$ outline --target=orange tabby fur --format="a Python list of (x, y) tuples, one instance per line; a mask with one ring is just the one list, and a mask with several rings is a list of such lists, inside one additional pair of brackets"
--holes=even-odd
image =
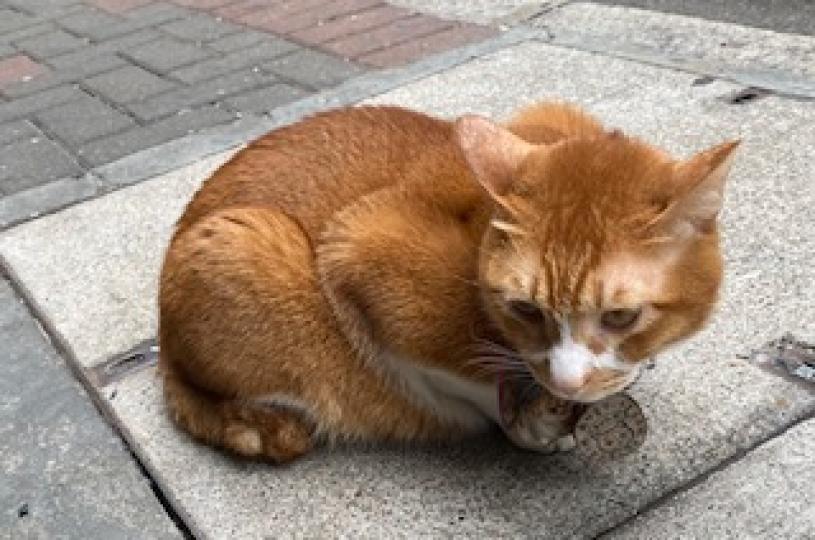
[[(363, 107), (327, 112), (270, 133), (251, 144), (213, 174), (187, 207), (168, 249), (160, 280), (160, 364), (168, 407), (176, 422), (197, 438), (242, 454), (286, 462), (306, 452), (321, 438), (418, 440), (448, 438), (484, 429), (498, 418), (494, 402), (495, 373), (474, 360), (480, 337), (494, 344), (492, 350), (516, 350), (547, 390), (535, 412), (555, 427), (551, 430), (507, 434), (520, 445), (538, 448), (529, 437), (556, 437), (566, 433), (564, 399), (591, 401), (626, 386), (632, 378), (628, 367), (594, 367), (565, 393), (564, 377), (550, 375), (545, 354), (558, 343), (584, 346), (599, 355), (618, 350), (631, 366), (700, 328), (715, 301), (721, 274), (715, 219), (718, 206), (705, 209), (711, 188), (719, 194), (734, 144), (722, 145), (683, 163), (616, 132), (608, 133), (593, 119), (571, 106), (544, 104), (523, 111), (506, 129), (474, 116), (452, 123), (394, 107)], [(590, 322), (607, 307), (643, 306), (638, 328), (625, 335), (604, 335)], [(506, 302), (520, 296), (545, 310), (547, 324), (529, 325), (507, 311)]]

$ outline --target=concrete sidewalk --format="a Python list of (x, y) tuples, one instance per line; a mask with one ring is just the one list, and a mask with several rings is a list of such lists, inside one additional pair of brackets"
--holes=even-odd
[[(136, 475), (120, 481), (139, 511), (128, 523), (152, 520), (159, 529), (124, 536), (149, 537), (189, 533), (201, 538), (320, 537), (523, 537), (722, 538), (815, 536), (815, 462), (815, 385), (792, 374), (757, 368), (755, 352), (789, 332), (805, 343), (815, 343), (815, 278), (810, 259), (815, 251), (811, 149), (815, 146), (814, 39), (677, 16), (576, 2), (561, 6), (510, 2), (492, 5), (450, 2), (433, 16), (517, 26), (493, 37), (399, 68), (360, 74), (338, 86), (255, 118), (129, 156), (104, 170), (112, 185), (137, 184), (11, 228), (0, 234), (0, 254), (9, 279), (159, 488), (160, 501)], [(155, 332), (155, 277), (172, 224), (199, 183), (242, 142), (279, 123), (329, 105), (352, 102), (397, 103), (444, 116), (476, 112), (503, 119), (519, 106), (545, 98), (574, 100), (610, 124), (684, 156), (724, 139), (745, 139), (728, 190), (724, 224), (728, 276), (718, 316), (702, 335), (664, 356), (633, 390), (649, 417), (650, 435), (642, 450), (620, 462), (588, 471), (570, 454), (546, 457), (519, 452), (496, 436), (446, 448), (348, 448), (318, 454), (284, 468), (239, 462), (193, 443), (169, 424), (162, 406), (149, 343)], [(38, 517), (36, 508), (0, 491), (0, 499), (10, 507), (0, 524), (12, 537), (39, 533), (26, 520)], [(9, 448), (3, 474), (12, 475), (7, 460), (26, 460), (23, 449)], [(425, 0), (398, 0), (404, 9), (424, 9)], [(0, 414), (20, 415), (13, 396)], [(11, 363), (45, 353), (13, 354)], [(109, 495), (116, 516), (120, 495)]]

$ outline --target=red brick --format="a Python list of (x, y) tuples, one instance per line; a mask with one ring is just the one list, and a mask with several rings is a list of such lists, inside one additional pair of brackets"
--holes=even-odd
[(341, 37), (382, 26), (393, 21), (409, 17), (413, 13), (404, 9), (388, 5), (382, 5), (360, 12), (342, 16), (325, 23), (290, 34), (293, 38), (307, 43), (317, 45)]
[(393, 67), (403, 65), (433, 54), (459, 47), (469, 43), (482, 40), (495, 34), (496, 30), (487, 27), (472, 25), (462, 25), (405, 43), (359, 57), (357, 61), (376, 67)]
[(381, 0), (335, 0), (314, 7), (306, 11), (292, 15), (273, 12), (267, 16), (260, 18), (249, 17), (243, 22), (253, 27), (280, 34), (287, 34), (314, 26), (340, 16), (382, 4)]
[(371, 31), (357, 34), (323, 44), (322, 47), (343, 57), (354, 58), (381, 49), (387, 48), (430, 34), (452, 27), (455, 23), (424, 15), (417, 15), (412, 17), (395, 21), (384, 26)]
[(238, 0), (172, 0), (175, 4), (196, 9), (206, 10), (223, 7), (229, 4), (233, 4)]
[(237, 22), (245, 23), (249, 21), (276, 15), (283, 15), (290, 16), (330, 2), (330, 0), (243, 0), (238, 3), (215, 10), (214, 13), (227, 19)]
[(125, 12), (135, 8), (141, 7), (154, 2), (156, 0), (90, 0), (91, 4), (103, 10), (113, 14), (117, 14)]
[(0, 86), (3, 86), (29, 79), (45, 73), (48, 69), (35, 62), (25, 55), (17, 55), (0, 60)]

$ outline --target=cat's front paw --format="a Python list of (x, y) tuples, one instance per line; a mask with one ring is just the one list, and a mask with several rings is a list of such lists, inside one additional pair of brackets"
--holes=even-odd
[(572, 434), (574, 425), (580, 406), (557, 398), (540, 388), (528, 399), (519, 399), (519, 394), (514, 387), (505, 386), (500, 399), (502, 427), (507, 437), (519, 447), (542, 453), (551, 453), (559, 451), (568, 451), (575, 448), (575, 440)]
[(575, 446), (574, 438), (569, 431), (569, 427), (562, 417), (556, 417), (548, 415), (537, 415), (521, 413), (513, 424), (509, 426), (504, 426), (504, 431), (507, 437), (516, 445), (522, 448), (542, 453), (551, 453), (572, 450)]

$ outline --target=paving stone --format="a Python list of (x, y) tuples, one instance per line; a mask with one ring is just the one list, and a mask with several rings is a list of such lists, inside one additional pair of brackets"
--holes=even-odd
[(141, 101), (160, 93), (175, 88), (175, 84), (137, 66), (129, 65), (92, 77), (83, 81), (84, 86), (113, 102), (122, 104), (137, 101)]
[(47, 69), (27, 56), (23, 55), (17, 55), (0, 60), (0, 88), (17, 82), (24, 81), (45, 73)]
[(324, 88), (333, 86), (362, 72), (361, 68), (347, 60), (331, 55), (309, 49), (303, 49), (283, 57), (263, 64), (264, 69), (268, 69), (276, 74), (312, 88)]
[(209, 57), (210, 53), (191, 44), (172, 38), (160, 38), (150, 42), (141, 44), (123, 52), (133, 60), (154, 70), (165, 73), (177, 67), (195, 62)]
[(4, 122), (21, 118), (41, 110), (63, 103), (73, 100), (81, 99), (86, 94), (72, 85), (64, 85), (4, 103), (0, 103), (0, 122)]
[(458, 26), (422, 37), (378, 51), (358, 57), (359, 62), (378, 67), (393, 67), (403, 65), (417, 60), (426, 56), (448, 50), (488, 38), (496, 34), (496, 30), (487, 27), (471, 25)]
[(301, 88), (284, 83), (280, 83), (268, 87), (255, 90), (230, 98), (224, 101), (233, 109), (243, 113), (247, 112), (251, 113), (262, 114), (266, 113), (280, 106), (310, 94)]
[(808, 420), (753, 450), (740, 460), (717, 472), (701, 483), (637, 517), (634, 521), (612, 532), (606, 538), (618, 540), (634, 540), (644, 538), (651, 540), (668, 540), (680, 537), (685, 538), (735, 539), (742, 538), (815, 538), (815, 493), (812, 488), (815, 483), (815, 468), (811, 460), (815, 452), (815, 420)]
[(153, 0), (89, 0), (91, 4), (110, 13), (117, 14), (126, 12), (135, 8), (145, 6), (155, 1)]
[(275, 6), (268, 14), (263, 15), (252, 13), (242, 16), (239, 20), (252, 27), (280, 34), (288, 34), (320, 24), (335, 17), (363, 10), (381, 4), (381, 0), (336, 0), (328, 3), (323, 2), (312, 8), (291, 14), (284, 12)]
[(11, 194), (37, 186), (59, 178), (78, 175), (83, 172), (74, 159), (55, 143), (45, 138), (33, 138), (19, 141), (0, 147), (0, 189), (6, 195)]
[(124, 36), (103, 41), (94, 45), (84, 48), (76, 52), (49, 58), (48, 63), (52, 66), (59, 69), (64, 68), (71, 68), (91, 61), (101, 55), (108, 55), (125, 51), (130, 50), (142, 44), (158, 39), (160, 35), (157, 31), (150, 29), (145, 29)]
[(45, 22), (33, 25), (18, 30), (7, 32), (0, 32), (0, 43), (8, 44), (23, 39), (56, 31), (59, 29), (53, 24)]
[(97, 40), (103, 40), (132, 33), (138, 30), (154, 27), (163, 23), (181, 18), (190, 15), (188, 11), (168, 4), (158, 3), (152, 3), (142, 8), (134, 9), (119, 16), (114, 16), (108, 13), (88, 8), (81, 13), (60, 21), (63, 26), (74, 32), (79, 33)]
[(37, 58), (46, 58), (73, 51), (80, 48), (88, 45), (88, 42), (64, 31), (60, 30), (54, 32), (17, 41), (15, 45), (24, 51)]
[(67, 536), (82, 538), (182, 538), (152, 491), (149, 482), (143, 475), (120, 440), (95, 409), (82, 387), (75, 381), (7, 281), (0, 283), (0, 348), (3, 352), (3, 376), (0, 380), (0, 470), (0, 528), (5, 538), (57, 538)]
[(234, 34), (241, 31), (242, 27), (223, 21), (217, 20), (210, 16), (203, 14), (197, 14), (195, 16), (171, 22), (158, 27), (163, 31), (181, 39), (198, 42), (209, 42), (230, 34)]
[(99, 73), (108, 71), (126, 63), (122, 58), (112, 54), (99, 54), (87, 58), (84, 62), (49, 71), (45, 74), (23, 82), (11, 84), (1, 90), (4, 95), (14, 98), (24, 96), (50, 88), (68, 83), (75, 83), (86, 77), (90, 77)]
[(188, 6), (197, 9), (205, 9), (207, 10), (221, 7), (235, 2), (235, 0), (173, 0), (177, 5)]
[(124, 14), (125, 18), (132, 21), (140, 21), (144, 24), (148, 24), (154, 26), (174, 20), (186, 18), (190, 17), (194, 12), (174, 4), (163, 1), (155, 1), (145, 6), (130, 10)]
[(235, 115), (225, 110), (215, 107), (205, 107), (180, 113), (142, 127), (132, 129), (120, 134), (81, 146), (78, 150), (78, 154), (86, 161), (95, 166), (102, 165), (137, 151), (157, 145), (198, 130), (217, 125), (227, 123), (235, 119)]
[(290, 16), (311, 9), (316, 6), (321, 6), (325, 4), (327, 0), (284, 0), (271, 3), (267, 0), (244, 0), (213, 10), (214, 15), (233, 21), (243, 22), (252, 16), (261, 17), (272, 15), (280, 15)]
[(59, 16), (60, 14), (70, 10), (82, 0), (3, 0), (8, 5), (22, 11), (34, 13), (39, 17)]
[(42, 133), (28, 121), (19, 120), (19, 121), (10, 122), (5, 124), (0, 124), (0, 146), (20, 139), (36, 137), (42, 136)]
[(7, 9), (0, 9), (0, 33), (3, 33), (20, 29), (37, 23), (39, 19), (15, 10)]
[(115, 27), (122, 23), (122, 19), (105, 12), (87, 7), (73, 15), (62, 18), (57, 23), (64, 28), (76, 34), (84, 35), (95, 39), (99, 38), (98, 32), (104, 32), (111, 27)]
[(241, 32), (223, 37), (214, 41), (207, 43), (207, 47), (224, 53), (247, 48), (270, 37), (267, 33), (247, 29), (243, 29)]
[(148, 121), (175, 113), (180, 110), (218, 101), (235, 94), (262, 86), (276, 81), (276, 76), (251, 70), (246, 70), (201, 82), (192, 86), (169, 91), (142, 102), (129, 104), (127, 108), (143, 120)]
[(81, 100), (68, 103), (36, 113), (36, 117), (49, 134), (55, 136), (70, 147), (75, 147), (92, 140), (119, 132), (136, 125), (132, 118), (115, 110), (97, 98), (88, 96)]
[(368, 32), (361, 33), (324, 43), (322, 47), (338, 55), (349, 58), (355, 58), (369, 52), (381, 49), (408, 41), (452, 27), (455, 23), (422, 15), (417, 15), (408, 18), (397, 20)]
[[(87, 330), (87, 341), (70, 344), (80, 365), (86, 367), (132, 347), (140, 341), (144, 327), (155, 327), (156, 311), (154, 304), (156, 282), (154, 272), (144, 273), (144, 267), (156, 268), (160, 265), (162, 249), (151, 250), (151, 246), (163, 246), (171, 234), (173, 224), (203, 177), (214, 169), (226, 156), (219, 155), (199, 160), (179, 173), (139, 183), (52, 215), (71, 216), (70, 222), (74, 226), (43, 229), (37, 223), (45, 219), (44, 225), (53, 225), (53, 218), (46, 216), (0, 234), (0, 255), (17, 259), (18, 249), (24, 250), (29, 257), (42, 254), (31, 250), (37, 249), (39, 242), (58, 243), (67, 248), (64, 259), (52, 269), (51, 276), (73, 292), (80, 292), (71, 285), (81, 279), (84, 287), (89, 271), (85, 260), (93, 268), (96, 279), (87, 283), (89, 289), (71, 298), (51, 296), (48, 302), (68, 300), (63, 305), (66, 313), (55, 318), (48, 312), (49, 321), (62, 333)], [(38, 232), (35, 242), (25, 246), (14, 241), (19, 232), (29, 230), (33, 225)], [(96, 240), (91, 242), (72, 228), (77, 226)], [(146, 255), (137, 264), (133, 264), (133, 253)], [(119, 228), (121, 223), (139, 223), (137, 227)], [(85, 259), (89, 249), (97, 255), (94, 259)], [(129, 293), (122, 295), (119, 288), (126, 283)], [(44, 272), (49, 270), (44, 266), (38, 267)], [(106, 298), (103, 302), (97, 303), (100, 297)], [(104, 244), (97, 240), (106, 238)]]
[(51, 212), (90, 198), (98, 194), (101, 190), (95, 178), (86, 175), (78, 178), (71, 177), (59, 179), (0, 198), (0, 229), (4, 229), (35, 218), (43, 214)]
[(361, 12), (349, 14), (335, 18), (322, 24), (292, 33), (291, 37), (300, 41), (312, 44), (320, 44), (324, 42), (378, 27), (393, 21), (411, 16), (411, 11), (388, 5), (379, 5)]
[(281, 56), (301, 48), (287, 40), (272, 38), (256, 43), (250, 47), (229, 53), (225, 55), (210, 59), (170, 72), (169, 76), (173, 77), (189, 84), (196, 83), (223, 74), (246, 68), (257, 67), (264, 61)]

